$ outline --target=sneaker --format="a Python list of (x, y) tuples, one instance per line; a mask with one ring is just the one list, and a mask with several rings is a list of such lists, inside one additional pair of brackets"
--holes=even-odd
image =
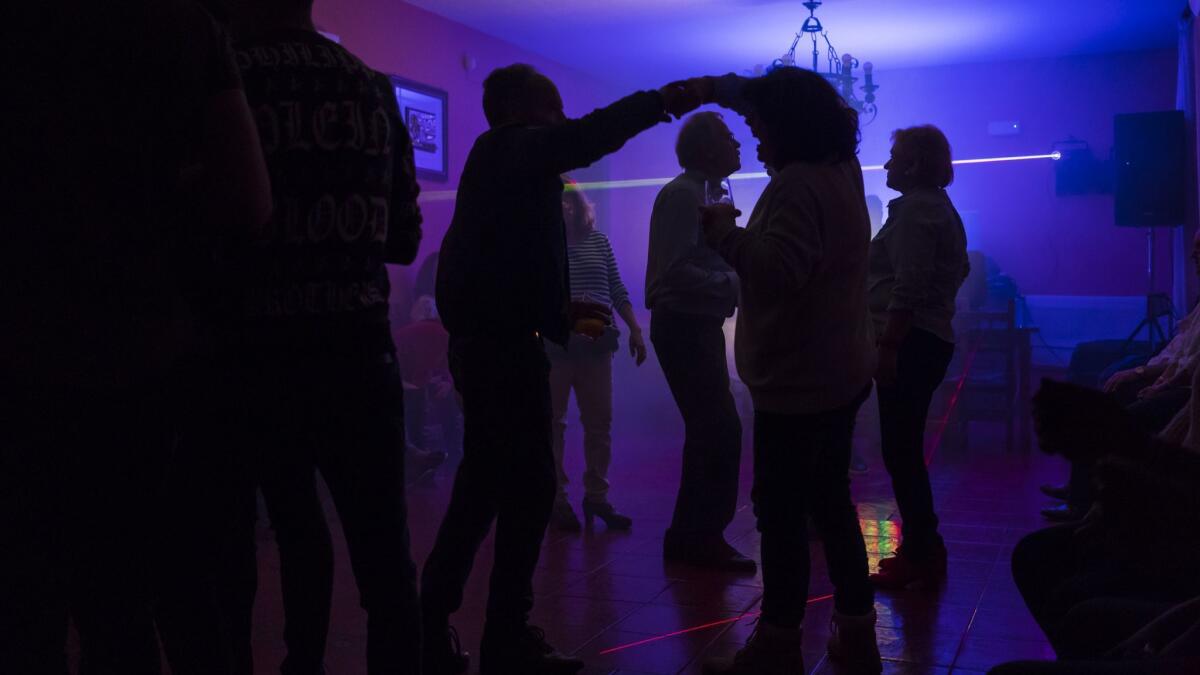
[(872, 609), (869, 613), (859, 616), (851, 616), (843, 615), (835, 611), (831, 620), (830, 635), (827, 648), (830, 659), (840, 666), (839, 672), (849, 675), (876, 675), (882, 672), (882, 663), (875, 632), (876, 614)]
[(757, 563), (752, 559), (745, 556), (725, 541), (721, 535), (694, 537), (673, 536), (669, 531), (664, 538), (664, 557), (665, 561), (738, 574), (753, 575), (757, 570)]
[(932, 584), (942, 580), (946, 577), (947, 555), (944, 544), (940, 544), (928, 554), (918, 557), (911, 554), (901, 547), (894, 557), (879, 561), (879, 572), (870, 576), (872, 583), (878, 588), (885, 590), (899, 590), (911, 587)]
[(799, 628), (789, 629), (774, 626), (760, 619), (744, 646), (732, 658), (726, 657), (710, 658), (703, 664), (703, 675), (803, 675), (805, 671), (802, 649), (802, 632)]
[(422, 672), (426, 675), (461, 675), (467, 672), (470, 664), (469, 655), (462, 650), (457, 631), (451, 626), (444, 623), (432, 626), (427, 623), (424, 628), (422, 648)]
[(485, 626), (480, 653), (480, 675), (573, 675), (583, 668), (584, 664), (581, 660), (561, 654), (546, 642), (544, 631), (538, 627), (526, 624), (513, 627), (502, 627), (490, 623)]

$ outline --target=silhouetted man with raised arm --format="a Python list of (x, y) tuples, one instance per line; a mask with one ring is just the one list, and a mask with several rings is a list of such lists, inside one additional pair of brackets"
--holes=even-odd
[(621, 147), (626, 140), (674, 114), (678, 117), (697, 106), (697, 99), (685, 82), (634, 94), (577, 120), (566, 120), (555, 84), (528, 65), (518, 64), (494, 70), (484, 82), (483, 108), (491, 128), (477, 139), (462, 174), (454, 217), (442, 247), (437, 282), (437, 301), (450, 336), (450, 366), (463, 400), (465, 419), (464, 459), (458, 471), (448, 511), (422, 575), (426, 675), (466, 672), (468, 663), (448, 625), (448, 616), (457, 610), (479, 545), (496, 519), (495, 558), (479, 667), (483, 675), (575, 673), (584, 664), (553, 651), (540, 630), (526, 623), (532, 604), (532, 578), (553, 504), (556, 482), (552, 452), (548, 368), (542, 339), (565, 344), (572, 320), (602, 311), (591, 306), (569, 306), (561, 174), (588, 165)]

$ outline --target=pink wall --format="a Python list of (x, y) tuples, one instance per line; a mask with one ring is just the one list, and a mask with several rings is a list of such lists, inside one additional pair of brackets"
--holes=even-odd
[[(882, 164), (888, 156), (890, 131), (898, 127), (929, 122), (939, 125), (948, 135), (958, 158), (1048, 153), (1054, 143), (1072, 136), (1088, 141), (1098, 157), (1109, 157), (1114, 114), (1174, 108), (1176, 61), (1175, 50), (878, 72), (880, 113), (876, 122), (864, 128), (860, 157), (864, 164)], [(1111, 195), (1055, 197), (1053, 163), (1047, 161), (960, 167), (950, 193), (967, 221), (971, 246), (991, 255), (1027, 294), (1096, 295), (1140, 295), (1146, 291), (1144, 231), (1115, 228)], [(645, 233), (655, 189), (625, 190), (613, 195), (610, 230), (628, 281), (640, 298), (645, 265)], [(659, 127), (633, 141), (613, 159), (613, 178), (669, 176), (678, 172), (671, 149), (678, 124)], [(738, 117), (726, 115), (743, 146), (743, 171), (761, 170), (754, 158), (755, 142)], [(764, 182), (760, 181), (735, 182), (735, 199), (747, 214)], [(988, 136), (987, 124), (996, 120), (1018, 120), (1023, 132), (1011, 137)], [(1159, 233), (1161, 289), (1170, 290), (1168, 233)], [(885, 203), (896, 195), (885, 188), (883, 172), (866, 173), (867, 192), (881, 195)]]
[[(476, 137), (488, 128), (481, 109), (482, 81), (492, 69), (519, 61), (532, 64), (555, 81), (560, 88), (568, 115), (580, 115), (613, 99), (611, 86), (517, 47), (398, 0), (317, 0), (314, 9), (314, 20), (321, 30), (338, 35), (342, 44), (373, 68), (448, 91), (449, 103), (449, 180), (445, 182), (421, 181), (423, 192), (442, 191), (456, 187), (465, 159)], [(439, 248), (453, 212), (453, 200), (422, 201), (425, 233), (417, 263)], [(397, 306), (405, 304), (403, 278), (405, 270), (393, 270)], [(603, 166), (581, 174), (590, 177), (603, 176), (606, 170)], [(469, 71), (462, 65), (466, 54), (475, 60), (475, 69)]]

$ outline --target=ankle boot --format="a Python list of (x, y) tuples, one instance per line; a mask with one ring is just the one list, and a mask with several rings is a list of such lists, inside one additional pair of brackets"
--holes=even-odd
[(831, 621), (831, 633), (828, 645), (828, 652), (831, 659), (841, 665), (842, 671), (848, 675), (876, 675), (882, 672), (882, 664), (875, 633), (876, 613), (872, 610), (867, 614), (856, 616), (843, 615), (835, 611)]
[(609, 502), (591, 502), (585, 500), (582, 505), (586, 525), (590, 528), (595, 517), (602, 520), (607, 528), (611, 530), (629, 530), (632, 525), (632, 519), (616, 511)]
[(760, 619), (744, 647), (731, 658), (714, 658), (706, 661), (703, 668), (704, 675), (803, 675), (805, 671), (802, 650), (802, 631), (798, 628), (785, 628), (774, 626)]

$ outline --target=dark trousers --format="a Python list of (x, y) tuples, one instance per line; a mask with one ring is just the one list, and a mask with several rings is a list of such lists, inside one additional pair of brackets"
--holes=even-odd
[[(1012, 559), (1013, 578), (1031, 613), (1061, 658), (1080, 658), (1096, 656), (1113, 646), (1114, 635), (1127, 631), (1129, 626), (1148, 621), (1157, 613), (1194, 595), (1195, 590), (1170, 580), (1150, 578), (1107, 557), (1100, 551), (1087, 550), (1076, 537), (1077, 524), (1067, 524), (1043, 529), (1026, 536), (1015, 547)], [(1119, 611), (1112, 610), (1115, 602), (1119, 602)]]
[(203, 357), (188, 364), (181, 371), (176, 440), (160, 508), (163, 515), (161, 555), (156, 576), (159, 585), (155, 616), (162, 646), (173, 675), (219, 675), (225, 673), (253, 673), (249, 648), (250, 625), (245, 625), (245, 668), (236, 671), (231, 640), (233, 636), (223, 600), (227, 597), (248, 597), (246, 620), (250, 619), (249, 604), (253, 602), (255, 565), (250, 550), (250, 591), (230, 586), (232, 577), (219, 568), (229, 559), (222, 549), (229, 537), (229, 529), (240, 526), (240, 514), (232, 508), (231, 498), (244, 488), (248, 476), (245, 447), (231, 441), (225, 422), (232, 419), (231, 372), (218, 360)]
[[(241, 441), (256, 457), (254, 473), (236, 500), (242, 514), (231, 530), (241, 541), (229, 545), (235, 558), (225, 566), (235, 576), (230, 585), (252, 592), (253, 556), (254, 482), (260, 486), (279, 548), (288, 653), (282, 669), (287, 674), (321, 673), (329, 622), (333, 565), (332, 544), (314, 479), (318, 470), (331, 493), (345, 536), (362, 606), (367, 615), (367, 672), (373, 675), (419, 672), (420, 620), (415, 566), (411, 556), (403, 478), (403, 457), (395, 450), (404, 443), (401, 378), (389, 354), (372, 363), (335, 361), (323, 362), (252, 363), (246, 367), (242, 398), (246, 403)], [(232, 625), (236, 626), (235, 654), (245, 666), (249, 649), (251, 596), (229, 600)]]
[(851, 499), (848, 475), (854, 425), (859, 408), (870, 392), (869, 385), (855, 400), (839, 408), (818, 414), (788, 415), (756, 411), (754, 427), (754, 507), (761, 538), (763, 585), (762, 617), (773, 625), (792, 628), (801, 625), (806, 607), (810, 573), (809, 547), (805, 521), (810, 515), (823, 542), (828, 569), (835, 590), (834, 605), (839, 613), (858, 616), (872, 611), (874, 595), (868, 577), (867, 557), (856, 509)]
[(955, 346), (922, 329), (911, 329), (899, 348), (897, 377), (895, 383), (877, 388), (881, 433), (882, 455), (891, 480), (902, 523), (902, 540), (906, 554), (919, 556), (942, 544), (924, 454), (924, 437), (928, 411), (933, 394), (942, 382), (953, 354)]
[(652, 313), (650, 336), (658, 359), (685, 424), (685, 435), (681, 481), (668, 536), (701, 538), (721, 534), (732, 521), (737, 508), (742, 428), (730, 387), (722, 318), (684, 314), (657, 310)]
[[(453, 394), (438, 398), (432, 385), (418, 389), (406, 389), (404, 393), (404, 407), (405, 423), (409, 442), (419, 449), (433, 451), (438, 450), (451, 454), (461, 454), (462, 437), (461, 412)], [(429, 421), (438, 426), (440, 437), (430, 437), (427, 431)]]
[(549, 389), (549, 365), (540, 338), (533, 337), (500, 340), (490, 337), (451, 337), (450, 364), (456, 387), (462, 396), (465, 427), (463, 460), (459, 466), (447, 511), (422, 573), (422, 602), (428, 626), (440, 626), (462, 605), (464, 587), (480, 544), (496, 521), (495, 553), (487, 609), (488, 623), (511, 625), (524, 623), (533, 604), (532, 580), (554, 501), (556, 482), (551, 437), (551, 409)]
[(27, 675), (65, 675), (67, 669), (65, 648), (69, 613), (79, 633), (81, 675), (157, 675), (161, 668), (152, 612), (158, 505), (171, 446), (165, 388), (116, 391), (38, 391), (6, 381), (0, 393), (0, 639), (0, 672)]

